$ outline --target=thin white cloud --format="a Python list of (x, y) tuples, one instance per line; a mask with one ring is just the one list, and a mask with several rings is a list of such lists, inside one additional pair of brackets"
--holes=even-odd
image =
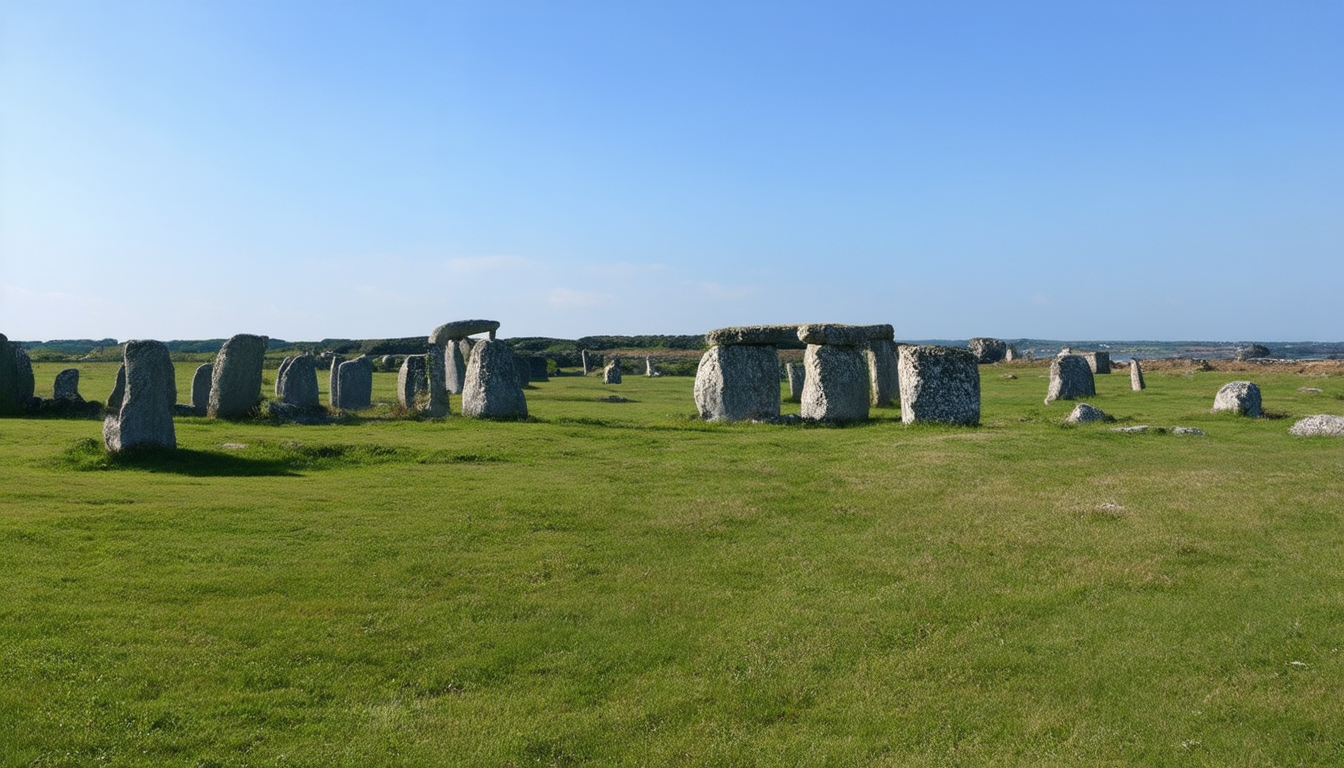
[(549, 290), (546, 295), (546, 302), (549, 306), (563, 309), (582, 308), (603, 306), (611, 302), (612, 296), (592, 291), (581, 291), (563, 287), (557, 287)]
[(514, 255), (487, 255), (483, 256), (459, 257), (448, 259), (443, 266), (446, 272), (457, 274), (466, 274), (497, 271), (522, 270), (533, 270), (543, 266), (541, 262)]

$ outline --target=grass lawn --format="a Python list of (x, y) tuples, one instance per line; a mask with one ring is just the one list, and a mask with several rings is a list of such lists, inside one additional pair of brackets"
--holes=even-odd
[[(857, 426), (708, 425), (695, 420), (690, 378), (553, 379), (528, 389), (530, 422), (403, 421), (376, 407), (348, 425), (288, 426), (178, 418), (176, 456), (110, 462), (102, 452), (97, 420), (0, 419), (0, 766), (729, 765), (733, 766), (1114, 765), (1344, 765), (1344, 439), (1289, 437), (1292, 421), (1310, 413), (1344, 413), (1344, 376), (1147, 372), (1149, 390), (1131, 393), (1126, 373), (1098, 376), (1094, 404), (1128, 424), (1199, 427), (1208, 435), (1114, 434), (1107, 425), (1061, 427), (1073, 403), (1044, 404), (1046, 368), (1026, 364), (982, 367), (982, 427), (903, 426), (894, 407)], [(1209, 414), (1218, 386), (1239, 377), (1258, 381), (1271, 419)], [(81, 391), (105, 399), (116, 366), (83, 364)], [(391, 399), (396, 374), (377, 373), (374, 398)], [(193, 365), (178, 364), (179, 401), (188, 401)], [(40, 390), (64, 364), (35, 365)]]

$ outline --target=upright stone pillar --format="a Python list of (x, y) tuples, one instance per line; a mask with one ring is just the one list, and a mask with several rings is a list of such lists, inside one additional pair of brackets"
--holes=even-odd
[(17, 345), (9, 341), (6, 336), (0, 333), (0, 415), (8, 415), (20, 413), (24, 405), (19, 402), (19, 380), (18, 365), (16, 353)]
[(1132, 358), (1130, 364), (1130, 375), (1131, 389), (1134, 391), (1142, 391), (1146, 387), (1141, 368), (1139, 358)]
[(800, 402), (805, 380), (805, 366), (801, 363), (793, 363), (786, 364), (786, 372), (790, 393), (789, 398), (790, 402)]
[(175, 448), (176, 444), (172, 414), (177, 395), (174, 370), (167, 347), (161, 342), (149, 340), (133, 340), (126, 343), (114, 390), (108, 402), (103, 431), (104, 442), (108, 451), (117, 452), (136, 447), (151, 446)]
[(1054, 358), (1051, 363), (1049, 384), (1045, 404), (1061, 399), (1070, 400), (1096, 394), (1093, 373), (1086, 359), (1079, 355), (1061, 353)]
[[(468, 336), (481, 333), (488, 333), (490, 339), (494, 340), (496, 332), (500, 325), (498, 321), (474, 319), (450, 322), (439, 326), (432, 331), (428, 338), (429, 344), (442, 359), (443, 383), (446, 393), (459, 394), (463, 392), (469, 351), (466, 340)], [(437, 386), (435, 381), (431, 380), (431, 411), (437, 410), (437, 405), (440, 401), (435, 393)], [(442, 410), (446, 413), (446, 399)]]
[(866, 354), (869, 369), (871, 405), (878, 407), (890, 406), (899, 400), (899, 379), (896, 346), (893, 340), (881, 339), (871, 341)]
[(512, 352), (503, 342), (490, 339), (480, 341), (474, 346), (467, 368), (467, 375), (462, 395), (462, 414), (469, 417), (506, 419), (527, 417), (527, 408), (524, 392), (518, 384), (517, 369)]
[(357, 410), (370, 407), (371, 402), (373, 363), (367, 356), (362, 355), (355, 359), (341, 363), (338, 372), (338, 390), (339, 398), (334, 405), (341, 410)]
[(277, 383), (279, 399), (283, 403), (304, 408), (316, 408), (319, 404), (319, 397), (316, 360), (310, 353), (289, 358), (279, 371)]
[(332, 409), (338, 408), (340, 379), (339, 378), (339, 366), (347, 361), (344, 356), (337, 354), (332, 354), (329, 372), (329, 404)]
[(429, 386), (427, 361), (430, 355), (407, 355), (398, 371), (397, 391), (398, 403), (403, 409), (424, 413), (428, 410), (428, 398)]
[(894, 331), (890, 325), (857, 326), (836, 324), (809, 324), (798, 327), (797, 338), (808, 345), (804, 358), (805, 380), (801, 399), (800, 414), (805, 419), (834, 422), (862, 421), (868, 419), (870, 403), (868, 362), (865, 353), (872, 341), (893, 339)]
[(621, 365), (619, 357), (615, 357), (608, 362), (604, 369), (604, 384), (618, 384), (622, 383), (622, 376)]
[(207, 414), (217, 418), (237, 418), (247, 416), (261, 401), (261, 390), (262, 368), (268, 340), (266, 336), (239, 333), (225, 342), (214, 362)]
[(971, 350), (929, 345), (902, 345), (899, 354), (900, 397), (902, 420), (906, 424), (929, 421), (954, 424), (973, 425), (980, 421), (980, 383), (977, 355)]
[(780, 396), (778, 344), (795, 340), (798, 326), (788, 325), (732, 327), (712, 330), (705, 337), (710, 347), (702, 356), (697, 369), (694, 387), (694, 396), (701, 418), (708, 421), (767, 420), (777, 418), (780, 412)]

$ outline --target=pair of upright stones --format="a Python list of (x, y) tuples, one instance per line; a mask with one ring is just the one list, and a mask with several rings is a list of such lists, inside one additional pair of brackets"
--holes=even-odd
[[(527, 407), (519, 372), (520, 366), (510, 348), (495, 336), (501, 323), (491, 320), (465, 320), (447, 323), (434, 329), (427, 339), (431, 349), (425, 364), (428, 375), (428, 389), (423, 410), (428, 415), (436, 417), (448, 414), (448, 393), (461, 394), (463, 415), (475, 418), (509, 419), (527, 417)], [(471, 342), (468, 337), (483, 333), (488, 334), (488, 338)], [(412, 403), (420, 400), (418, 394), (407, 391)], [(407, 370), (408, 388), (416, 386), (409, 383), (413, 375)]]

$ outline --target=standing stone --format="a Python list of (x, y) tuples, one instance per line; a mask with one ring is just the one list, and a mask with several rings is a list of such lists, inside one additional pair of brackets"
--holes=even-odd
[(898, 401), (900, 396), (897, 351), (894, 341), (884, 339), (870, 342), (866, 355), (869, 369), (871, 406), (882, 407), (889, 406)]
[(1248, 381), (1234, 381), (1223, 386), (1216, 395), (1212, 412), (1222, 412), (1226, 411), (1250, 417), (1258, 417), (1262, 415), (1260, 388), (1255, 384)]
[(343, 355), (333, 354), (330, 359), (329, 378), (329, 404), (334, 409), (338, 407), (340, 378), (339, 380), (339, 368), (346, 360)]
[(213, 366), (212, 364), (201, 364), (194, 373), (191, 393), (192, 405), (198, 416), (206, 415), (208, 408)]
[(786, 373), (790, 392), (789, 399), (790, 402), (800, 402), (805, 380), (805, 367), (800, 363), (795, 363), (791, 362), (786, 365)]
[(980, 381), (977, 355), (966, 349), (926, 345), (901, 345), (899, 353), (900, 397), (902, 421), (907, 424), (919, 422), (936, 422), (967, 425), (978, 424), (980, 417)]
[(461, 394), (464, 385), (469, 347), (464, 349), (464, 340), (452, 340), (443, 347), (442, 358), (442, 365), (444, 372), (444, 385), (448, 394)]
[(1082, 353), (1082, 354), (1093, 374), (1110, 374), (1111, 370), (1109, 353), (1101, 351), (1091, 351)]
[(421, 412), (426, 411), (428, 406), (429, 383), (427, 362), (430, 355), (407, 355), (403, 361), (398, 373), (397, 390), (398, 403), (404, 409)]
[(338, 370), (338, 399), (335, 403), (336, 408), (342, 410), (356, 410), (370, 407), (371, 402), (373, 367), (372, 360), (364, 355), (352, 360), (341, 363)]
[(17, 344), (8, 341), (6, 336), (0, 333), (0, 415), (16, 414), (20, 412), (23, 406), (18, 399), (18, 365), (16, 352)]
[(1146, 387), (1139, 359), (1133, 357), (1130, 362), (1130, 373), (1131, 389), (1134, 391), (1142, 391)]
[(658, 375), (655, 369), (650, 356), (646, 355), (645, 360), (646, 368), (645, 377), (654, 377)]
[(1246, 347), (1240, 348), (1236, 351), (1235, 360), (1242, 361), (1270, 357), (1272, 353), (1268, 347), (1260, 344), (1251, 344)]
[(779, 362), (777, 348), (772, 345), (714, 345), (703, 354), (698, 366), (694, 384), (694, 397), (701, 418), (708, 421), (735, 421), (772, 419), (778, 417), (780, 412)]
[(1013, 362), (1016, 358), (1016, 350), (1010, 346), (1005, 350), (1004, 359), (1005, 362)]
[(177, 395), (174, 370), (167, 347), (161, 342), (149, 340), (132, 340), (125, 344), (124, 361), (118, 372), (117, 383), (109, 400), (103, 428), (103, 436), (107, 450), (114, 452), (142, 446), (176, 447), (175, 433), (172, 414)]
[(622, 384), (622, 377), (619, 357), (614, 357), (605, 367), (603, 373), (605, 384)]
[(281, 384), (287, 369), (293, 362), (297, 356), (286, 356), (277, 370), (274, 385), (274, 395), (279, 399), (282, 395), (282, 388)]
[(60, 400), (68, 400), (76, 402), (84, 402), (78, 390), (80, 371), (74, 367), (60, 371), (55, 378), (53, 389), (53, 399)]
[(207, 414), (215, 418), (237, 418), (246, 416), (256, 408), (261, 399), (262, 368), (268, 339), (264, 336), (239, 333), (225, 342), (214, 362)]
[(1057, 356), (1051, 361), (1049, 385), (1045, 403), (1047, 404), (1060, 399), (1071, 400), (1086, 396), (1096, 395), (1093, 373), (1087, 361), (1081, 355), (1062, 354)]
[(478, 342), (474, 347), (467, 366), (466, 379), (462, 394), (462, 413), (466, 416), (476, 418), (520, 418), (528, 416), (524, 392), (518, 385), (516, 369), (511, 350), (503, 342), (491, 339)]
[(869, 370), (863, 347), (849, 344), (809, 344), (804, 355), (805, 379), (801, 397), (800, 415), (805, 419), (832, 422), (849, 422), (866, 420), (869, 415)]
[(969, 339), (968, 348), (977, 358), (978, 363), (987, 364), (996, 363), (1005, 360), (1008, 350), (1007, 344), (1000, 339), (983, 337)]
[(427, 380), (427, 402), (422, 412), (433, 418), (441, 418), (450, 414), (450, 404), (449, 391), (446, 385), (446, 369), (445, 365), (446, 349), (441, 351), (437, 348), (431, 347), (430, 351), (426, 356)]
[(585, 376), (590, 373), (590, 365), (589, 361), (588, 350), (584, 349), (580, 354), (582, 371)]
[(278, 381), (279, 399), (286, 404), (306, 408), (316, 408), (319, 404), (319, 396), (316, 361), (312, 355), (304, 354), (290, 359), (288, 366), (282, 366)]
[(519, 386), (524, 389), (530, 386), (531, 376), (531, 365), (528, 358), (515, 354), (514, 360), (517, 373)]
[(383, 371), (390, 371), (394, 370), (395, 364), (395, 358), (391, 355), (385, 355), (379, 360)]
[(530, 377), (531, 381), (549, 381), (548, 358), (539, 356), (531, 356), (526, 358), (531, 365)]
[(32, 367), (31, 359), (26, 350), (14, 343), (15, 360), (17, 372), (16, 401), (21, 408), (27, 408), (35, 393), (35, 379)]

